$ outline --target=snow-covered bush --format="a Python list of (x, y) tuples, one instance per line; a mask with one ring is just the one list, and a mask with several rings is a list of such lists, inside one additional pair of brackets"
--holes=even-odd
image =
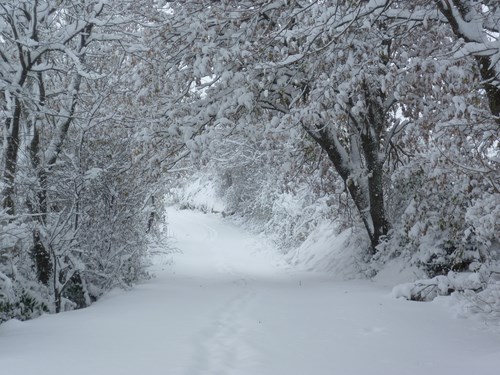
[(429, 279), (424, 279), (409, 283), (399, 285), (393, 288), (392, 294), (395, 298), (403, 297), (409, 300), (420, 301), (430, 301), (439, 296), (443, 296), (448, 295), (454, 292), (475, 291), (475, 292), (482, 291), (487, 283), (482, 280), (478, 273), (462, 272), (461, 274), (451, 271), (446, 275), (442, 275)]
[(403, 298), (415, 301), (431, 301), (440, 296), (447, 296), (451, 295), (451, 299), (446, 303), (450, 306), (452, 306), (458, 316), (463, 317), (467, 317), (478, 315), (487, 320), (498, 321), (500, 317), (500, 266), (498, 262), (491, 265), (481, 265), (479, 269), (475, 272), (466, 272), (458, 273), (451, 271), (446, 275), (442, 275), (429, 279), (423, 279), (408, 283), (401, 284), (394, 287), (392, 291), (392, 295), (397, 298)]
[[(468, 265), (475, 261), (479, 261), (480, 256), (478, 246), (480, 245), (469, 229), (470, 225), (465, 221), (469, 198), (465, 190), (464, 175), (461, 180), (456, 174), (449, 173), (433, 176), (417, 166), (416, 174), (421, 185), (413, 185), (414, 175), (405, 181), (413, 186), (411, 193), (405, 200), (397, 203), (404, 209), (396, 219), (390, 240), (392, 248), (386, 250), (395, 252), (397, 256), (403, 253), (426, 270), (430, 277), (445, 274), (452, 270), (456, 271), (468, 270)], [(403, 181), (398, 181), (400, 187)]]
[(0, 287), (0, 324), (10, 319), (14, 318), (22, 321), (32, 319), (37, 317), (44, 313), (50, 312), (47, 302), (48, 291), (34, 281), (30, 282), (24, 282), (22, 286), (18, 281), (13, 285), (10, 283), (13, 288), (7, 290), (4, 277), (0, 273), (0, 281), (3, 285), (3, 291)]
[(225, 204), (217, 193), (216, 183), (213, 176), (201, 173), (196, 173), (189, 176), (184, 176), (176, 182), (176, 185), (170, 188), (167, 197), (169, 203), (178, 205), (180, 209), (192, 209), (199, 210), (203, 212), (221, 213), (225, 215), (228, 212)]
[(29, 251), (30, 241), (24, 241), (25, 237), (31, 239), (31, 231), (28, 225), (17, 220), (8, 221), (10, 216), (0, 213), (0, 224), (3, 220), (2, 232), (0, 232), (0, 323), (13, 318), (20, 320), (26, 320), (40, 316), (43, 312), (47, 312), (51, 311), (49, 293), (49, 289), (45, 286), (38, 283), (33, 272), (34, 264), (33, 259)]

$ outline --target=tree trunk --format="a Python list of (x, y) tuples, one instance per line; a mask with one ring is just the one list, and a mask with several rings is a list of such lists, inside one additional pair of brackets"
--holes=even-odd
[(14, 192), (14, 182), (16, 174), (17, 164), (17, 159), (19, 147), (20, 120), (21, 112), (21, 102), (16, 98), (14, 102), (15, 107), (14, 110), (13, 117), (6, 120), (5, 129), (7, 133), (7, 137), (3, 178), (5, 186), (2, 193), (2, 205), (8, 215), (15, 215)]
[(383, 171), (382, 166), (378, 159), (378, 152), (367, 153), (367, 150), (378, 150), (378, 144), (363, 145), (364, 154), (368, 168), (367, 175), (356, 178), (346, 152), (332, 132), (328, 131), (326, 127), (322, 127), (314, 131), (304, 127), (308, 133), (321, 147), (327, 154), (330, 160), (347, 187), (347, 190), (354, 203), (370, 239), (372, 255), (376, 253), (376, 248), (379, 244), (382, 236), (386, 235), (388, 230), (388, 222), (385, 215), (383, 180)]
[(367, 108), (367, 113), (364, 122), (363, 130), (360, 135), (363, 152), (368, 173), (368, 183), (370, 207), (370, 214), (373, 225), (372, 247), (374, 248), (380, 243), (381, 237), (387, 234), (389, 227), (388, 222), (386, 218), (384, 196), (384, 172), (383, 168), (384, 160), (380, 157), (381, 139), (381, 135), (386, 127), (385, 121), (384, 110), (381, 101), (384, 97), (382, 93), (377, 90), (373, 91), (367, 82), (363, 83)]
[(33, 243), (32, 254), (34, 259), (37, 275), (38, 280), (45, 285), (48, 285), (52, 271), (52, 264), (49, 253), (47, 251), (40, 237), (40, 233), (38, 229), (33, 230)]

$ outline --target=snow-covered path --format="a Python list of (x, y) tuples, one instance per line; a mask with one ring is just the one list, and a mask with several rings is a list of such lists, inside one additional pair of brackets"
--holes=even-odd
[(418, 303), (392, 299), (389, 287), (370, 282), (335, 282), (322, 275), (302, 273), (288, 268), (279, 255), (267, 248), (257, 238), (214, 216), (171, 209), (169, 213), (170, 231), (182, 253), (174, 255), (174, 266), (158, 263), (158, 276), (128, 292), (114, 292), (87, 309), (42, 318), (27, 322), (10, 321), (0, 327), (0, 373), (12, 375), (70, 374), (75, 375), (126, 375), (130, 374), (167, 375), (290, 375), (409, 374), (498, 375), (500, 370), (500, 332), (474, 321), (455, 319), (445, 307), (437, 303)]

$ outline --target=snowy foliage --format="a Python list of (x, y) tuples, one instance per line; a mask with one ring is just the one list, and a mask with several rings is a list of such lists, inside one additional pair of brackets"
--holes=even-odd
[(9, 318), (28, 319), (45, 311), (56, 312), (87, 306), (112, 287), (130, 285), (144, 275), (145, 255), (150, 242), (155, 240), (155, 229), (159, 220), (152, 220), (160, 208), (161, 200), (154, 200), (157, 187), (149, 176), (147, 159), (134, 135), (141, 124), (130, 114), (135, 112), (126, 99), (134, 94), (127, 88), (130, 83), (127, 74), (131, 61), (143, 51), (138, 24), (146, 16), (133, 13), (138, 10), (134, 2), (82, 1), (48, 1), (6, 1), (0, 7), (0, 119), (2, 123), (0, 202), (0, 322)]

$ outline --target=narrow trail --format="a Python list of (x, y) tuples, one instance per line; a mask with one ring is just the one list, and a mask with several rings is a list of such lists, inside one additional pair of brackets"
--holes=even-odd
[(290, 268), (280, 255), (258, 238), (213, 215), (169, 209), (169, 228), (174, 244), (181, 252), (173, 255), (173, 264), (159, 258), (154, 267), (157, 276), (127, 292), (115, 291), (87, 309), (50, 316), (23, 323), (12, 321), (0, 326), (0, 373), (12, 375), (52, 374), (95, 375), (244, 375), (344, 375), (355, 374), (412, 375), (416, 374), (497, 375), (500, 367), (500, 333), (477, 322), (453, 318), (446, 307), (438, 303), (414, 303), (391, 298), (389, 287), (366, 281), (335, 282), (323, 275), (299, 272)]

